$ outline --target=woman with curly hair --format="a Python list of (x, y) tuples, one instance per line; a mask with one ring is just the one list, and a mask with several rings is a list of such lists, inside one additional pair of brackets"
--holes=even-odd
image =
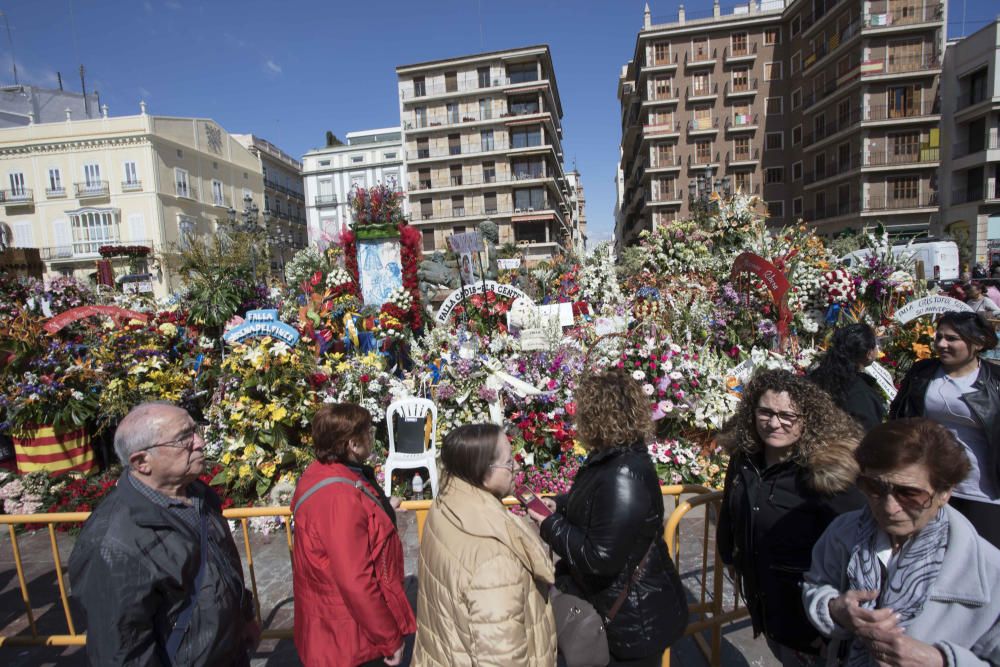
[(859, 469), (853, 455), (861, 436), (860, 427), (811, 381), (783, 370), (767, 370), (757, 375), (746, 387), (739, 409), (718, 438), (730, 454), (716, 539), (722, 560), (741, 576), (742, 593), (751, 615), (755, 636), (763, 633), (772, 652), (787, 667), (815, 664), (822, 645), (821, 637), (808, 620), (801, 602), (800, 585), (809, 566), (812, 549), (829, 524), (840, 514), (863, 507), (865, 500), (854, 484)]
[(638, 383), (624, 370), (616, 368), (580, 378), (575, 393), (577, 406), (576, 423), (580, 440), (589, 453), (568, 494), (547, 502), (553, 513), (547, 518), (529, 509), (529, 516), (540, 523), (541, 536), (561, 558), (557, 570), (557, 587), (588, 600), (604, 618), (617, 606), (617, 612), (605, 628), (613, 666), (658, 667), (664, 651), (684, 633), (688, 612), (685, 594), (663, 539), (664, 505), (656, 472), (646, 447), (652, 428), (650, 404)]
[(827, 392), (838, 406), (858, 421), (866, 432), (884, 421), (886, 413), (886, 401), (873, 378), (862, 371), (877, 359), (879, 350), (874, 330), (868, 324), (858, 323), (837, 329), (833, 334), (829, 348), (817, 367), (810, 375), (810, 379)]

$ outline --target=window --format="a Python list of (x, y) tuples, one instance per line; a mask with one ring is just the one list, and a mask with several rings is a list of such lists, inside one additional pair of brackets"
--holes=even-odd
[(751, 172), (742, 171), (740, 172), (735, 172), (733, 175), (735, 191), (745, 193), (751, 193)]
[(448, 136), (448, 143), (449, 155), (460, 155), (462, 151), (461, 150), (461, 143), (460, 134), (452, 134)]
[(492, 109), (491, 100), (484, 98), (478, 100), (479, 106), (479, 120), (488, 120), (492, 118)]
[(422, 168), (418, 170), (417, 189), (430, 189), (432, 186), (431, 172), (429, 168)]
[(803, 165), (801, 161), (792, 164), (792, 181), (798, 181), (802, 179)]
[(12, 197), (25, 197), (26, 192), (24, 176), (22, 172), (11, 172), (9, 175), (9, 179)]
[(425, 198), (420, 200), (420, 204), (421, 216), (424, 220), (430, 219), (433, 215), (433, 200), (430, 198)]
[(180, 149), (176, 149), (176, 156), (179, 158), (183, 158), (183, 151)]
[(712, 144), (710, 140), (704, 140), (695, 142), (696, 163), (701, 164), (707, 164), (711, 163), (711, 148)]
[(653, 95), (653, 100), (670, 99), (672, 96), (672, 78), (666, 77), (668, 78), (657, 78), (652, 81)]
[(773, 201), (767, 202), (767, 217), (779, 219), (784, 217), (784, 202), (779, 200), (780, 201)]
[(801, 145), (802, 137), (802, 129), (801, 124), (792, 128), (792, 138), (791, 142), (793, 146)]
[(533, 61), (528, 63), (508, 64), (506, 70), (511, 84), (535, 81), (539, 80), (538, 67)]
[(359, 163), (363, 163), (364, 161), (364, 156), (362, 155), (356, 155), (351, 157), (351, 162), (356, 164)]
[(800, 33), (801, 25), (801, 20), (799, 16), (796, 16), (791, 19), (790, 26), (790, 35), (795, 36)]
[(446, 110), (447, 122), (450, 124), (454, 124), (459, 122), (459, 109), (457, 103), (452, 102), (446, 104)]
[(898, 206), (903, 205), (910, 206), (914, 206), (918, 204), (919, 190), (919, 177), (915, 176), (909, 176), (907, 177), (895, 178), (889, 181), (891, 195), (892, 199), (891, 203)]
[(770, 132), (766, 134), (765, 147), (766, 150), (783, 150), (783, 132)]
[(791, 108), (793, 111), (797, 109), (801, 106), (801, 88), (792, 91), (791, 96)]
[(851, 164), (851, 146), (849, 142), (838, 145), (838, 161), (839, 173), (846, 169), (850, 168)]
[(708, 73), (697, 73), (692, 78), (692, 94), (696, 96), (702, 96), (712, 94), (711, 90), (710, 77)]
[(212, 185), (213, 203), (217, 206), (225, 206), (225, 200), (223, 192), (223, 183), (217, 180), (213, 180)]
[(987, 83), (988, 70), (984, 68), (973, 73), (967, 77), (967, 81), (963, 81), (961, 85), (961, 97), (963, 98), (961, 106), (975, 104), (986, 99)]
[(459, 186), (463, 185), (463, 171), (461, 165), (452, 165), (449, 170), (450, 176), (450, 184), (453, 186)]
[(191, 198), (188, 177), (188, 173), (185, 169), (175, 168), (176, 194), (179, 197)]
[(139, 183), (136, 164), (134, 161), (128, 161), (124, 163), (124, 184), (127, 186), (137, 186)]
[(85, 186), (88, 190), (98, 188), (102, 185), (101, 180), (100, 168), (99, 164), (92, 163), (84, 165), (84, 176)]
[(496, 175), (495, 162), (490, 161), (488, 162), (484, 162), (482, 166), (483, 174), (483, 183), (492, 183), (496, 182)]
[(783, 98), (779, 97), (766, 97), (766, 115), (781, 115), (783, 112)]
[(653, 165), (657, 167), (672, 166), (675, 162), (675, 150), (673, 144), (659, 144), (655, 146), (653, 154)]
[(112, 210), (92, 209), (86, 209), (70, 215), (73, 239), (73, 254), (96, 254), (101, 246), (118, 240), (116, 213)]
[(319, 166), (322, 167), (326, 166), (330, 166), (331, 163), (330, 160), (323, 160), (319, 161)]
[(901, 118), (916, 115), (916, 102), (920, 94), (919, 86), (892, 86), (887, 89), (888, 115), (889, 118)]
[(749, 69), (737, 69), (732, 72), (732, 80), (733, 90), (737, 92), (750, 90), (749, 81)]
[(511, 130), (511, 148), (521, 148), (535, 146), (539, 146), (542, 144), (540, 127), (532, 127), (528, 128), (516, 128)]
[(740, 33), (735, 33), (731, 35), (731, 52), (733, 56), (749, 55), (748, 36), (746, 32), (742, 32)]
[(694, 123), (692, 129), (710, 129), (713, 127), (712, 116), (711, 117), (713, 107), (709, 106), (699, 106), (694, 109)]
[(495, 150), (494, 137), (494, 130), (481, 130), (480, 134), (481, 136), (481, 151), (490, 151)]
[(430, 252), (435, 249), (435, 234), (433, 229), (424, 229), (422, 232), (423, 251)]
[[(918, 155), (918, 149), (920, 136), (918, 132), (910, 132), (892, 135), (890, 139), (892, 146), (892, 155), (897, 157), (914, 156)], [(899, 161), (907, 161), (905, 160), (896, 160)]]
[(790, 73), (793, 74), (797, 73), (801, 68), (801, 52), (797, 51), (792, 55), (790, 62)]
[(536, 95), (524, 97), (511, 98), (508, 103), (508, 107), (510, 112), (515, 115), (535, 114), (540, 112), (540, 108), (539, 101)]
[(667, 42), (660, 42), (653, 45), (653, 64), (658, 65), (669, 64), (670, 60), (670, 44)]
[(803, 200), (800, 196), (792, 200), (792, 212), (793, 216), (797, 218), (802, 216), (803, 210)]
[(751, 159), (750, 138), (748, 137), (739, 137), (734, 140), (734, 161), (746, 161)]
[(754, 120), (751, 114), (751, 106), (748, 104), (740, 104), (733, 107), (734, 114), (733, 123), (737, 126), (748, 126), (753, 124)]
[(383, 159), (386, 160), (394, 160), (398, 157), (396, 152), (385, 152), (383, 155)]
[(544, 161), (536, 158), (530, 158), (528, 159), (516, 159), (511, 161), (511, 168), (515, 180), (520, 180), (538, 178), (544, 177)]
[(784, 172), (783, 167), (772, 167), (765, 169), (765, 184), (774, 184), (783, 182), (784, 176)]
[(681, 198), (679, 192), (676, 188), (676, 179), (672, 176), (660, 177), (654, 180), (654, 187), (653, 197), (654, 201), (671, 201)]
[(427, 138), (421, 138), (417, 140), (417, 159), (422, 159), (430, 157), (429, 142)]
[(515, 209), (519, 209), (523, 212), (529, 211), (542, 210), (546, 208), (544, 193), (546, 189), (540, 188), (530, 188), (514, 190), (514, 203)]
[(450, 71), (445, 73), (445, 92), (457, 92), (458, 88), (457, 83), (457, 71)]
[(826, 159), (824, 153), (820, 153), (814, 156), (814, 170), (815, 180), (820, 180), (826, 177)]
[(477, 68), (478, 88), (489, 88), (491, 85), (491, 72), (489, 66)]
[(465, 209), (464, 196), (462, 195), (456, 195), (451, 198), (452, 212), (452, 216), (464, 216), (466, 213)]
[[(838, 187), (838, 199), (841, 209), (849, 207), (851, 199), (851, 187), (850, 183), (844, 183)], [(841, 213), (846, 212), (842, 210)]]
[(49, 182), (49, 188), (48, 190), (50, 194), (61, 194), (65, 192), (61, 181), (61, 171), (57, 168), (50, 168), (48, 172)]
[(775, 45), (780, 43), (781, 33), (780, 28), (768, 28), (764, 30), (764, 41), (765, 45)]
[(422, 97), (426, 95), (426, 83), (424, 77), (417, 77), (413, 79), (414, 97)]
[(416, 128), (422, 128), (427, 126), (427, 113), (425, 107), (414, 107), (414, 122)]
[(692, 45), (691, 60), (696, 61), (709, 60), (709, 42), (707, 38), (700, 38), (692, 41)]
[(765, 80), (771, 81), (780, 80), (782, 79), (782, 66), (781, 62), (769, 62), (764, 65)]
[(497, 214), (497, 194), (494, 192), (488, 192), (483, 194), (484, 202), (484, 214), (488, 215)]

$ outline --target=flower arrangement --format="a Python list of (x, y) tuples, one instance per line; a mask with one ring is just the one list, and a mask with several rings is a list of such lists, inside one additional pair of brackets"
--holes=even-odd
[(852, 302), (856, 299), (857, 295), (854, 282), (849, 272), (843, 268), (838, 268), (823, 274), (820, 281), (820, 289), (826, 294), (827, 302), (832, 305), (838, 303), (842, 304)]
[(719, 447), (713, 444), (702, 446), (674, 439), (661, 439), (650, 443), (647, 448), (661, 481), (666, 484), (696, 484), (714, 488), (721, 488), (728, 459)]
[(100, 255), (105, 258), (121, 257), (138, 258), (147, 257), (151, 252), (151, 247), (140, 245), (102, 245), (98, 250)]

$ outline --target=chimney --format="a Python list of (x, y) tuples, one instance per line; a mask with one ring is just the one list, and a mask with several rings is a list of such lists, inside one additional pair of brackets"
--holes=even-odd
[(643, 25), (644, 29), (650, 28), (652, 24), (651, 19), (650, 7), (647, 1), (644, 8), (644, 20)]
[(713, 5), (713, 16), (718, 19), (721, 15), (721, 10), (719, 0), (714, 0)]
[(678, 10), (678, 22), (682, 24), (685, 23), (685, 9), (683, 4), (680, 4)]
[(101, 113), (103, 118), (108, 118), (109, 113), (108, 115), (109, 108), (107, 104), (103, 104), (101, 107)]
[(145, 100), (141, 100), (140, 103), (140, 114), (145, 116), (147, 112)]
[(72, 112), (70, 108), (66, 108), (65, 111), (66, 122), (71, 122), (71, 120)]

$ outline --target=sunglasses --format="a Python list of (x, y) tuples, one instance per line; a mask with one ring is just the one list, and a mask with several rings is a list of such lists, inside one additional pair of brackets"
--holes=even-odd
[(920, 510), (929, 508), (933, 500), (933, 493), (919, 488), (894, 484), (877, 478), (864, 475), (860, 475), (857, 479), (857, 486), (864, 494), (875, 499), (882, 499), (891, 494), (902, 508), (910, 510)]

